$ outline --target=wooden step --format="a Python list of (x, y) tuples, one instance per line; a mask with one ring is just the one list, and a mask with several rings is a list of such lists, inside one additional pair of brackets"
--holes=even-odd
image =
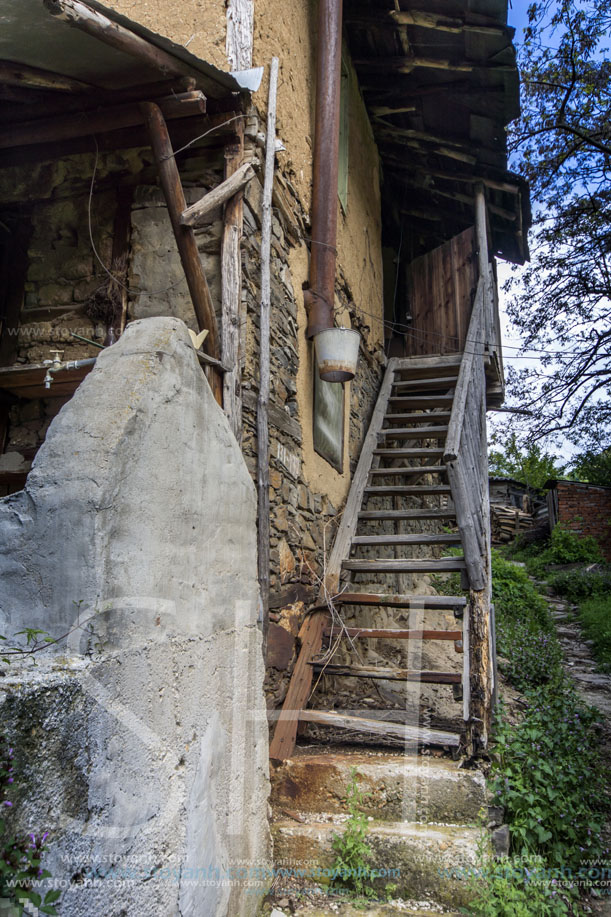
[(406, 395), (401, 400), (405, 402), (404, 407), (408, 409), (415, 410), (421, 409), (425, 410), (438, 407), (445, 408), (452, 408), (453, 394), (443, 395), (427, 395)]
[(395, 723), (341, 714), (337, 711), (303, 710), (299, 714), (299, 722), (308, 722), (370, 735), (387, 736), (420, 743), (458, 748), (460, 744), (460, 738), (458, 734)]
[(451, 490), (450, 485), (440, 484), (435, 485), (424, 485), (370, 486), (366, 487), (364, 491), (365, 495), (372, 496), (410, 496), (439, 495), (450, 494)]
[(389, 639), (412, 640), (428, 640), (458, 642), (462, 641), (462, 631), (418, 630), (410, 630), (395, 628), (342, 627), (335, 625), (325, 627), (325, 636), (332, 638), (346, 636), (352, 639)]
[(403, 375), (410, 379), (444, 375), (459, 371), (462, 360), (462, 353), (455, 354), (433, 355), (403, 358), (396, 358), (397, 365), (395, 375)]
[(441, 411), (436, 413), (432, 412), (422, 413), (389, 413), (385, 415), (384, 420), (390, 423), (402, 423), (405, 425), (412, 423), (416, 423), (425, 422), (429, 424), (435, 424), (449, 421), (452, 412)]
[(444, 449), (436, 447), (408, 448), (394, 447), (396, 448), (379, 448), (374, 450), (374, 454), (384, 458), (410, 459), (415, 458), (437, 458), (443, 456)]
[(403, 428), (389, 428), (380, 430), (377, 437), (384, 437), (398, 439), (445, 439), (448, 428), (447, 424), (446, 425), (430, 426)]
[(343, 562), (342, 568), (353, 572), (388, 573), (421, 573), (459, 572), (465, 569), (464, 557), (451, 557), (449, 558), (428, 558), (408, 559), (398, 558), (350, 559)]
[(427, 534), (424, 533), (420, 534), (403, 534), (373, 535), (355, 536), (352, 542), (353, 546), (378, 546), (427, 544), (431, 545), (452, 544), (461, 544), (461, 539), (459, 533)]
[[(455, 375), (447, 375), (440, 377), (393, 382), (393, 389), (398, 391), (413, 392), (418, 393), (430, 390), (447, 390), (455, 387), (457, 380), (457, 374)], [(392, 395), (390, 401), (395, 400)]]
[(407, 594), (379, 593), (355, 593), (343, 592), (333, 598), (333, 604), (338, 605), (353, 605), (410, 608), (415, 607), (444, 611), (462, 609), (466, 606), (466, 598), (462, 596), (450, 596)]
[(462, 677), (460, 673), (455, 673), (435, 671), (419, 671), (390, 667), (364, 666), (358, 665), (344, 665), (328, 663), (311, 662), (312, 667), (315, 672), (322, 672), (326, 675), (376, 679), (381, 680), (402, 681), (431, 684), (461, 684)]
[(443, 465), (422, 465), (418, 466), (384, 467), (369, 470), (370, 475), (385, 476), (408, 475), (439, 474), (444, 474), (447, 470), (447, 466)]
[(420, 519), (455, 519), (455, 511), (452, 507), (445, 509), (433, 509), (425, 508), (406, 510), (368, 510), (359, 512), (358, 516), (359, 520), (368, 521), (382, 521), (380, 520), (392, 521)]

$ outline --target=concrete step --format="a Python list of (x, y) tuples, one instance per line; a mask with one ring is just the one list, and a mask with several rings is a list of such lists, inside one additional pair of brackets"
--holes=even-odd
[[(431, 900), (446, 907), (460, 908), (468, 905), (470, 897), (466, 875), (467, 870), (476, 866), (478, 842), (482, 833), (481, 828), (441, 825), (434, 826), (407, 822), (388, 822), (370, 821), (367, 842), (373, 851), (371, 867), (379, 872), (373, 883), (382, 890), (390, 883), (396, 887), (395, 894), (401, 897)], [(272, 824), (275, 862), (316, 862), (316, 870), (329, 870), (335, 859), (332, 844), (334, 837), (342, 833), (347, 817), (335, 815), (307, 824), (301, 824), (292, 819), (281, 820)]]
[(275, 809), (309, 813), (324, 812), (334, 814), (346, 813), (344, 800), (346, 789), (351, 780), (352, 769), (356, 768), (359, 786), (364, 793), (363, 812), (379, 821), (403, 821), (464, 825), (477, 825), (480, 811), (486, 807), (487, 799), (484, 775), (478, 770), (460, 769), (453, 760), (428, 756), (357, 752), (329, 752), (297, 754), (272, 770), (272, 801)]
[(348, 902), (331, 900), (329, 906), (307, 904), (297, 905), (297, 909), (293, 911), (278, 909), (272, 912), (271, 917), (290, 917), (294, 915), (298, 917), (400, 917), (443, 917), (460, 917), (459, 913), (454, 910), (450, 911), (435, 905), (433, 902), (396, 900), (385, 903), (372, 903), (355, 906)]

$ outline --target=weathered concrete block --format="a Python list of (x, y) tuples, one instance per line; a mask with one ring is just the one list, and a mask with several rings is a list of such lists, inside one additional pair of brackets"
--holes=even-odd
[(267, 799), (267, 730), (262, 689), (263, 671), (259, 628), (254, 487), (226, 419), (213, 398), (182, 322), (169, 317), (133, 322), (117, 344), (101, 353), (95, 368), (52, 423), (23, 491), (0, 501), (0, 633), (11, 634), (26, 626), (69, 637), (42, 657), (37, 669), (15, 668), (1, 681), (0, 718), (19, 752), (16, 767), (26, 778), (14, 807), (21, 829), (50, 831), (47, 866), (65, 885), (60, 912), (67, 917), (168, 914), (195, 917), (255, 914), (259, 898), (242, 884), (231, 887), (231, 867), (244, 861), (261, 866), (268, 860)]

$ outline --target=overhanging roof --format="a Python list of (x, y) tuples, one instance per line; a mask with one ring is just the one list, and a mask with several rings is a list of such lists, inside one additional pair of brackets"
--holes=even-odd
[(407, 217), (434, 246), (473, 224), (474, 185), (482, 181), (486, 186), (494, 252), (510, 260), (522, 263), (528, 256), (526, 233), (530, 220), (528, 188), (523, 180), (507, 171), (505, 126), (519, 114), (519, 80), (512, 40), (515, 31), (506, 25), (507, 0), (367, 0), (345, 0), (345, 19), (350, 50), (381, 155), (389, 199), (396, 202), (398, 222)]

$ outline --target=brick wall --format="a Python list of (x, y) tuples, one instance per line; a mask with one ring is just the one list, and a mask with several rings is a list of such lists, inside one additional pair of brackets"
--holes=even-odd
[(558, 521), (578, 534), (595, 536), (607, 560), (611, 562), (611, 488), (586, 484), (562, 482), (558, 482), (556, 486), (558, 505)]

